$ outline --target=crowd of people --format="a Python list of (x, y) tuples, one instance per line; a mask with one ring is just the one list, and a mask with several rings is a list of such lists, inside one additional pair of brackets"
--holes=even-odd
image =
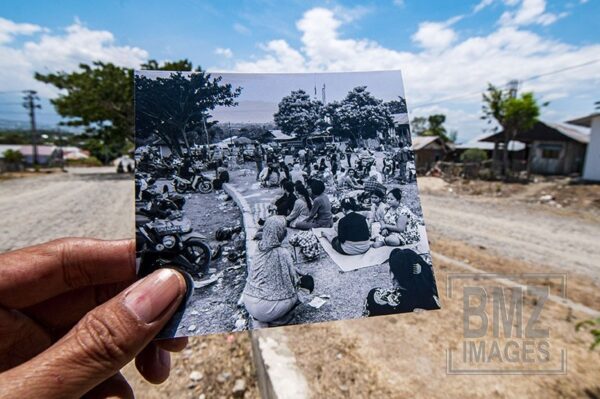
[(243, 296), (244, 305), (259, 326), (287, 324), (299, 302), (297, 291), (310, 276), (302, 275), (296, 267), (290, 252), (282, 243), (289, 231), (300, 239), (289, 239), (290, 243), (301, 245), (315, 245), (314, 228), (324, 228), (321, 234), (339, 254), (352, 257), (384, 246), (397, 247), (390, 257), (390, 267), (393, 289), (373, 288), (365, 299), (364, 315), (371, 316), (425, 309), (438, 309), (439, 304), (431, 266), (418, 254), (407, 247), (420, 242), (419, 219), (402, 201), (402, 191), (398, 186), (389, 190), (386, 185), (404, 182), (397, 174), (407, 167), (392, 154), (387, 153), (380, 170), (372, 151), (364, 147), (357, 150), (351, 146), (331, 148), (318, 154), (315, 148), (300, 149), (291, 162), (264, 151), (260, 145), (255, 145), (253, 156), (256, 167), (256, 179), (264, 189), (276, 189), (270, 208), (271, 214), (266, 220), (258, 220), (263, 229), (258, 235), (258, 255), (249, 267), (248, 277)]

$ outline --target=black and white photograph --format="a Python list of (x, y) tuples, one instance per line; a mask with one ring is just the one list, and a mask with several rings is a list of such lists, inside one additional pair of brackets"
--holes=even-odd
[(136, 256), (140, 275), (144, 276), (161, 267), (174, 267), (185, 276), (188, 286), (187, 300), (161, 335), (165, 337), (200, 335), (440, 309), (435, 277), (416, 180), (416, 161), (412, 146), (406, 99), (400, 71), (330, 73), (264, 74), (151, 71), (135, 71), (135, 154)]

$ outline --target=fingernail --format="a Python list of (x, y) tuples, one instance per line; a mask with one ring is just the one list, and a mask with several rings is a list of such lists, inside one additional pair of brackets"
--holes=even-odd
[(170, 369), (171, 364), (170, 353), (162, 349), (158, 348), (157, 358), (160, 365), (168, 370), (169, 369)]
[(148, 276), (133, 286), (125, 296), (124, 303), (127, 308), (138, 318), (145, 323), (150, 323), (156, 320), (165, 311), (170, 307), (175, 300), (182, 296), (182, 287), (184, 284), (181, 279), (174, 270), (168, 269), (163, 269)]

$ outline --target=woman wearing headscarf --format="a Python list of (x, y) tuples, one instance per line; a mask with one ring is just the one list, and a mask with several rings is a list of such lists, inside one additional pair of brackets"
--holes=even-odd
[(303, 183), (305, 182), (306, 174), (301, 168), (301, 166), (299, 163), (295, 163), (293, 167), (293, 169), (290, 173), (290, 179), (294, 184), (299, 181)]
[(368, 294), (365, 303), (364, 316), (375, 316), (409, 312), (417, 310), (428, 310), (441, 309), (432, 268), (423, 258), (413, 251), (408, 249), (394, 249), (390, 255), (389, 262), (393, 288), (389, 289), (381, 288), (374, 288)]
[(265, 327), (271, 325), (282, 325), (288, 323), (292, 316), (291, 311), (297, 303), (298, 299), (296, 288), (299, 277), (294, 265), (290, 251), (280, 246), (286, 235), (286, 219), (281, 216), (270, 216), (265, 223), (262, 238), (258, 245), (257, 254), (249, 266), (247, 279), (243, 294), (243, 302), (250, 315), (258, 321), (258, 327)]

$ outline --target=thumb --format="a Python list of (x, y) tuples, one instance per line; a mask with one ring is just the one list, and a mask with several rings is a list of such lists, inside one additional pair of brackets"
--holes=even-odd
[(139, 281), (116, 297), (86, 314), (68, 333), (50, 348), (30, 361), (0, 375), (0, 384), (14, 397), (46, 397), (50, 398), (79, 397), (100, 383), (112, 376), (131, 360), (153, 339), (174, 313), (186, 292), (186, 285), (183, 276), (171, 269), (161, 269)]

